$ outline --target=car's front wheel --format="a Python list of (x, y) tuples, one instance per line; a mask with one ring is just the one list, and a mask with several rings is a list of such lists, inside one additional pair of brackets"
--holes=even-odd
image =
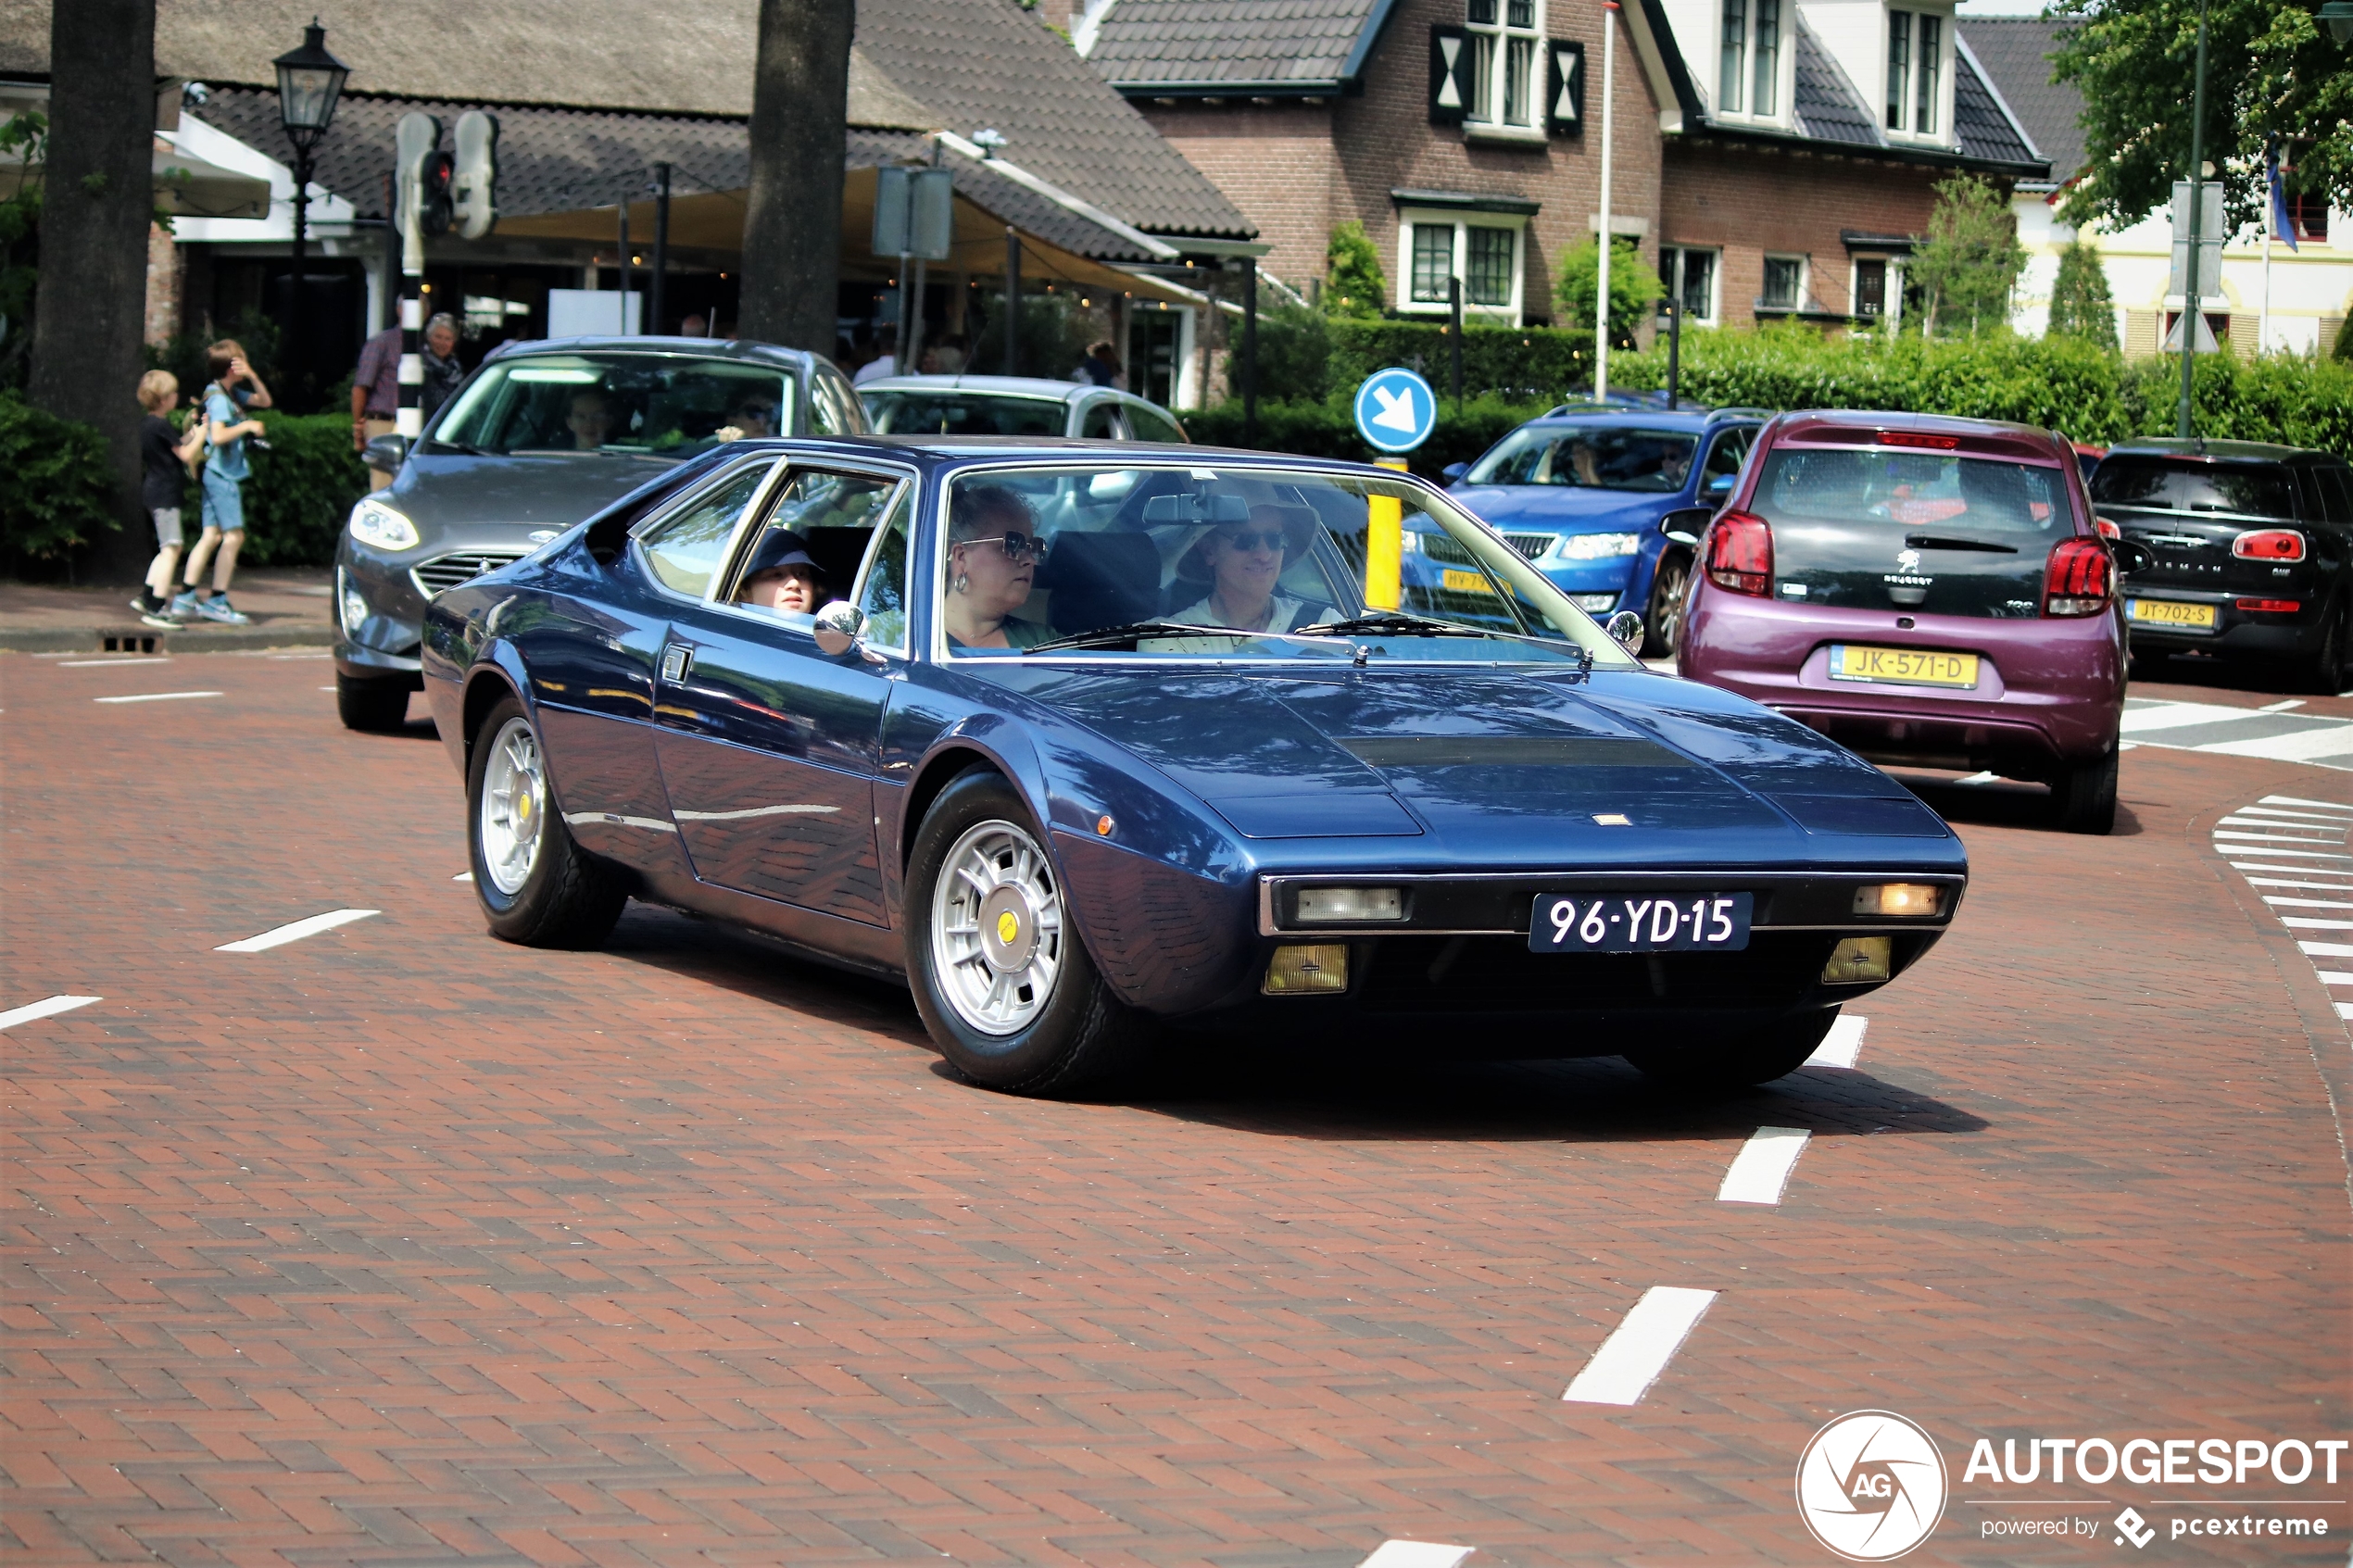
[(1668, 553), (1657, 564), (1645, 615), (1645, 638), (1642, 658), (1660, 659), (1672, 658), (1679, 651), (1685, 605), (1690, 585), (1692, 559), (1680, 553)]
[(1727, 1042), (1628, 1051), (1625, 1059), (1647, 1077), (1666, 1086), (1692, 1093), (1722, 1093), (1770, 1082), (1800, 1068), (1820, 1045), (1839, 1015), (1838, 1007), (1778, 1022)]
[(557, 809), (540, 739), (518, 699), (510, 696), (485, 717), (469, 761), (469, 835), (474, 886), (493, 934), (505, 940), (534, 947), (581, 949), (601, 946), (626, 904), (626, 889), (610, 870), (585, 855), (573, 839)]
[(387, 733), (400, 730), (405, 725), (410, 690), (405, 682), (359, 680), (338, 671), (335, 687), (339, 720), (349, 730), (367, 733)]
[(1146, 1021), (1112, 997), (1070, 922), (1066, 895), (1025, 802), (1006, 780), (989, 770), (974, 770), (956, 778), (940, 793), (919, 827), (910, 858), (904, 919), (907, 967), (920, 1015), (950, 1065), (978, 1084), (1026, 1095), (1063, 1093), (1102, 1080), (1127, 1064), (1143, 1044)]

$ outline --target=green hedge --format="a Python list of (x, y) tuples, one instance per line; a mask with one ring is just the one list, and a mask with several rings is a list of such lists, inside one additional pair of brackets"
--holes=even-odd
[(339, 534), (355, 502), (368, 490), (368, 472), (352, 445), (352, 429), (348, 412), (290, 417), (265, 410), (257, 416), (264, 422), (270, 449), (249, 451), (253, 477), (245, 483), (243, 499), (248, 532), (242, 561), (264, 565), (326, 565), (333, 561)]
[[(1365, 462), (1380, 455), (1357, 434), (1352, 408), (1341, 401), (1261, 403), (1256, 441), (1246, 441), (1242, 405), (1237, 400), (1183, 416), (1188, 434), (1202, 445), (1241, 447)], [(1446, 465), (1472, 460), (1519, 424), (1545, 411), (1553, 403), (1527, 403), (1489, 396), (1466, 401), (1459, 416), (1451, 401), (1442, 399), (1436, 429), (1423, 446), (1408, 456), (1412, 471), (1435, 480)]]
[(111, 511), (107, 441), (95, 428), (60, 419), (27, 403), (13, 392), (0, 392), (0, 570), (14, 571), (31, 562), (55, 562), (119, 526)]

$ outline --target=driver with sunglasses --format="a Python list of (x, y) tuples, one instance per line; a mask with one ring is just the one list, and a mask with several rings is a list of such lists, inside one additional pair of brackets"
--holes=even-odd
[(1217, 526), (1193, 546), (1179, 575), (1210, 579), (1209, 594), (1169, 618), (1175, 621), (1260, 632), (1286, 633), (1316, 621), (1327, 608), (1276, 592), (1289, 557), (1305, 546), (1313, 516), (1301, 517), (1302, 508), (1263, 502), (1251, 508), (1249, 523)]
[(1030, 596), (1036, 571), (1036, 523), (1027, 504), (1018, 494), (998, 485), (958, 486), (950, 506), (946, 592), (941, 601), (941, 613), (949, 646), (960, 649), (1024, 649), (1053, 635), (1049, 626), (1013, 616)]

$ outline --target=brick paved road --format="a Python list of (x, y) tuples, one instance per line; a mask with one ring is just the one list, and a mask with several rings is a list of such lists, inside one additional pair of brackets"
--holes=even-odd
[[(1920, 972), (1872, 999), (1857, 1069), (1810, 1068), (1766, 1092), (1696, 1110), (1665, 1102), (1615, 1060), (1529, 1067), (1270, 1065), (1257, 1045), (1119, 1103), (1030, 1103), (966, 1088), (940, 1071), (902, 994), (822, 972), (686, 918), (634, 909), (606, 953), (540, 955), (488, 940), (466, 886), (458, 783), (430, 733), (359, 738), (335, 728), (324, 661), (221, 654), (133, 668), (1, 657), (0, 1010), (60, 993), (105, 999), (6, 1030), (2, 1552), (19, 1563), (824, 1563), (1353, 1564), (1389, 1537), (1476, 1546), (1470, 1564), (1826, 1561), (1790, 1502), (1796, 1455), (1831, 1415), (1876, 1406), (1919, 1420), (1942, 1445), (1957, 1500), (1915, 1562), (2055, 1562), (2142, 1555), (2108, 1541), (1982, 1540), (1986, 1521), (2055, 1512), (1968, 1499), (2077, 1499), (2080, 1518), (2196, 1513), (2164, 1502), (2353, 1498), (2353, 1462), (2336, 1486), (1999, 1486), (1961, 1477), (1977, 1437), (2353, 1436), (2353, 1227), (2337, 1106), (2353, 1103), (2347, 1035), (2310, 962), (2210, 837), (2220, 818), (2268, 793), (2353, 799), (2337, 771), (2145, 747), (2125, 759), (2126, 822), (2107, 840), (2039, 832), (2006, 785), (1936, 792), (1970, 843), (1978, 883), (1956, 933)], [(1721, 1293), (1639, 1405), (1566, 1404), (1562, 1389), (1654, 1286)], [(1779, 1206), (1717, 1202), (1726, 1166), (1759, 1125), (1811, 1131)], [(2353, 1510), (2334, 1506), (2326, 1541), (2154, 1541), (2166, 1561), (2342, 1562)], [(215, 947), (342, 907), (382, 914), (260, 954)], [(95, 697), (185, 690), (220, 696), (103, 705)]]

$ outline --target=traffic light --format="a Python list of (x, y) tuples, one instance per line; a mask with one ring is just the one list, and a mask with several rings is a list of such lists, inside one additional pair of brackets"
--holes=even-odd
[(420, 170), (420, 224), (423, 233), (438, 236), (450, 230), (453, 207), (452, 194), (455, 162), (450, 153), (436, 150), (424, 158)]
[(454, 221), (463, 238), (479, 239), (491, 231), (496, 220), (496, 153), (500, 126), (495, 117), (480, 110), (469, 110), (458, 118), (454, 136), (456, 150), (452, 194)]
[(396, 222), (403, 234), (408, 232), (412, 215), (422, 220), (425, 164), (434, 157), (441, 136), (440, 123), (435, 117), (415, 110), (401, 117), (396, 131)]

